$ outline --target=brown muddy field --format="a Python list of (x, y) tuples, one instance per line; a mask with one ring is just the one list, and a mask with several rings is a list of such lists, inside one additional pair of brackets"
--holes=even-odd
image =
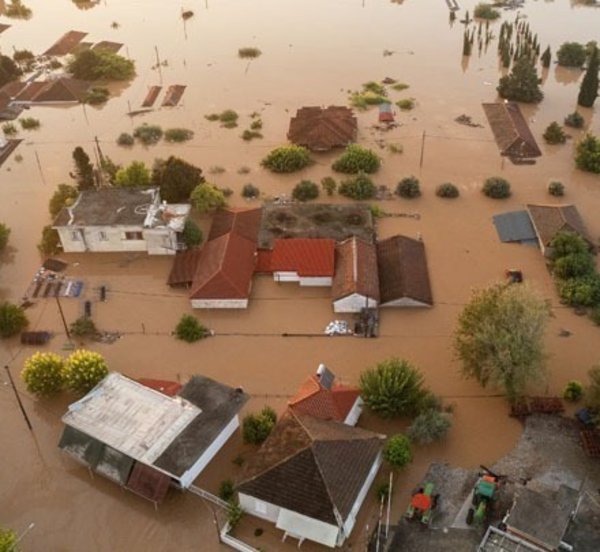
[[(419, 200), (390, 200), (380, 205), (391, 213), (419, 213), (421, 218), (389, 218), (378, 222), (379, 236), (421, 234), (426, 245), (435, 305), (428, 311), (394, 310), (382, 311), (380, 339), (281, 337), (281, 333), (320, 333), (333, 317), (328, 291), (273, 283), (267, 277), (256, 278), (250, 308), (243, 312), (195, 312), (218, 335), (193, 346), (177, 342), (169, 334), (182, 313), (191, 312), (184, 293), (171, 291), (165, 284), (171, 259), (121, 255), (62, 256), (72, 264), (67, 271), (85, 281), (84, 296), (62, 301), (69, 322), (81, 314), (85, 298), (93, 301), (93, 315), (99, 329), (122, 332), (123, 337), (113, 345), (87, 344), (106, 356), (112, 369), (129, 375), (182, 380), (197, 372), (243, 388), (253, 396), (248, 411), (268, 403), (280, 411), (305, 377), (324, 361), (344, 382), (355, 383), (362, 369), (392, 355), (408, 359), (422, 370), (431, 388), (455, 406), (454, 426), (445, 442), (417, 450), (415, 462), (397, 478), (392, 517), (400, 515), (410, 491), (434, 460), (470, 467), (494, 462), (512, 448), (521, 432), (502, 399), (461, 378), (450, 347), (455, 320), (472, 289), (502, 279), (505, 268), (517, 268), (556, 307), (546, 335), (550, 355), (547, 391), (559, 393), (568, 379), (584, 379), (587, 369), (600, 358), (600, 329), (560, 305), (539, 250), (499, 243), (490, 217), (530, 202), (556, 202), (545, 193), (549, 180), (561, 180), (567, 187), (566, 201), (576, 203), (592, 236), (600, 236), (600, 177), (576, 171), (572, 158), (578, 130), (565, 146), (546, 146), (541, 136), (547, 125), (574, 110), (581, 73), (552, 67), (542, 75), (545, 98), (540, 105), (523, 109), (544, 154), (534, 166), (514, 166), (500, 157), (479, 103), (495, 100), (499, 71), (494, 42), (486, 53), (462, 60), (462, 24), (450, 25), (444, 0), (299, 2), (270, 0), (183, 2), (106, 0), (79, 10), (71, 0), (25, 0), (34, 13), (29, 22), (0, 18), (13, 26), (1, 35), (2, 53), (23, 47), (41, 53), (67, 30), (88, 31), (87, 41), (113, 40), (126, 44), (122, 52), (135, 60), (138, 76), (128, 85), (111, 86), (116, 96), (104, 107), (35, 107), (25, 114), (41, 120), (41, 130), (21, 133), (25, 141), (0, 171), (0, 219), (12, 228), (10, 247), (0, 258), (0, 300), (19, 300), (41, 261), (35, 246), (48, 219), (47, 202), (59, 182), (68, 182), (73, 147), (83, 145), (90, 153), (96, 135), (105, 154), (120, 163), (177, 155), (205, 169), (220, 165), (226, 172), (208, 178), (235, 191), (230, 203), (243, 206), (239, 191), (247, 181), (256, 184), (265, 195), (289, 194), (294, 184), (305, 177), (316, 181), (329, 174), (332, 155), (317, 156), (317, 163), (299, 174), (278, 177), (261, 170), (259, 161), (269, 149), (284, 142), (290, 115), (301, 105), (347, 104), (347, 92), (368, 81), (392, 77), (411, 86), (404, 92), (389, 92), (393, 100), (412, 96), (418, 103), (413, 111), (396, 113), (400, 127), (385, 133), (375, 132), (376, 109), (359, 114), (359, 143), (377, 148), (376, 140), (403, 145), (404, 153), (396, 156), (380, 149), (384, 164), (374, 181), (393, 187), (400, 178), (413, 174), (421, 179), (423, 195)], [(100, 478), (90, 479), (87, 471), (60, 455), (56, 447), (61, 430), (60, 418), (71, 397), (39, 402), (21, 391), (35, 431), (28, 433), (3, 372), (1, 389), (0, 524), (22, 531), (33, 521), (35, 526), (22, 541), (23, 551), (218, 550), (211, 514), (196, 496), (174, 494), (158, 509)], [(600, 10), (567, 1), (527, 2), (523, 12), (543, 45), (555, 52), (562, 42), (600, 40)], [(144, 122), (194, 129), (196, 137), (187, 145), (117, 148), (116, 136)], [(149, 85), (187, 84), (181, 105), (129, 118), (128, 109), (138, 109)], [(55, 301), (41, 299), (28, 311), (32, 327), (57, 333), (47, 349), (60, 351), (66, 340)], [(202, 476), (202, 484), (214, 491), (222, 479), (239, 475), (231, 461), (240, 451), (239, 435)], [(479, 191), (483, 178), (499, 174), (513, 182), (513, 197), (500, 203), (483, 197)], [(15, 377), (32, 350), (11, 340), (0, 343), (0, 365), (9, 364)], [(229, 108), (241, 114), (238, 129), (227, 130), (205, 120), (205, 114)], [(264, 139), (246, 143), (239, 138), (255, 111), (262, 115)], [(366, 522), (372, 523), (374, 504), (366, 506), (353, 534), (354, 550), (363, 548)], [(432, 191), (445, 180), (458, 184), (462, 196), (454, 201), (440, 200)], [(360, 424), (387, 434), (404, 429), (401, 423), (383, 423), (366, 416)], [(262, 546), (269, 550), (295, 550), (295, 542), (281, 543), (267, 531)], [(583, 111), (588, 129), (600, 135), (599, 106)], [(238, 47), (258, 46), (264, 54), (251, 62), (237, 59)], [(468, 114), (484, 128), (460, 127), (453, 118)], [(108, 301), (98, 302), (98, 286), (108, 286)], [(180, 15), (182, 8), (196, 13), (184, 26)], [(166, 64), (157, 72), (155, 45)], [(461, 3), (461, 16), (476, 4), (471, 0)], [(249, 175), (236, 174), (241, 165), (251, 167)], [(561, 327), (573, 332), (569, 338), (558, 337)], [(505, 11), (502, 19), (514, 20), (516, 11)], [(423, 132), (426, 136), (422, 168), (420, 161)], [(304, 550), (319, 550), (305, 542)]]

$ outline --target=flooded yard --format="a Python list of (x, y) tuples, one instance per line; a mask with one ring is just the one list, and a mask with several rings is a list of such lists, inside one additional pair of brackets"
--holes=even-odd
[[(8, 250), (0, 256), (0, 300), (19, 301), (42, 260), (36, 247), (43, 226), (50, 223), (47, 202), (59, 183), (70, 182), (72, 150), (80, 144), (92, 155), (95, 136), (104, 154), (120, 164), (177, 155), (202, 168), (208, 181), (233, 190), (231, 206), (259, 206), (240, 197), (241, 186), (251, 181), (266, 196), (290, 195), (294, 184), (305, 178), (316, 182), (330, 174), (334, 154), (315, 154), (316, 164), (294, 175), (274, 175), (259, 166), (269, 149), (285, 143), (289, 120), (299, 106), (348, 104), (348, 93), (366, 82), (390, 77), (411, 86), (402, 92), (389, 91), (390, 99), (416, 98), (413, 111), (396, 111), (397, 128), (384, 132), (375, 129), (377, 108), (358, 113), (358, 143), (375, 149), (384, 161), (373, 181), (393, 189), (402, 177), (414, 175), (420, 178), (423, 196), (413, 200), (395, 199), (378, 203), (388, 213), (420, 214), (419, 218), (389, 217), (377, 221), (378, 236), (422, 236), (426, 249), (434, 301), (432, 310), (381, 309), (379, 339), (347, 337), (285, 337), (281, 334), (319, 334), (335, 317), (328, 288), (300, 288), (295, 284), (276, 283), (266, 276), (256, 277), (247, 311), (192, 311), (184, 290), (171, 290), (166, 284), (172, 259), (134, 254), (61, 254), (69, 264), (67, 274), (85, 282), (81, 298), (60, 300), (69, 323), (83, 313), (83, 302), (90, 299), (97, 328), (123, 334), (114, 344), (86, 344), (106, 356), (110, 368), (130, 376), (184, 381), (197, 372), (243, 389), (253, 397), (244, 410), (253, 411), (268, 403), (281, 413), (304, 379), (323, 361), (345, 383), (357, 383), (361, 370), (391, 356), (409, 359), (424, 373), (428, 385), (454, 407), (454, 425), (445, 442), (417, 449), (415, 461), (397, 477), (392, 518), (400, 516), (410, 492), (433, 460), (470, 468), (494, 462), (512, 448), (522, 432), (503, 399), (462, 378), (451, 348), (456, 318), (473, 289), (502, 279), (507, 268), (517, 268), (554, 306), (547, 333), (549, 393), (560, 393), (568, 379), (585, 380), (586, 371), (600, 359), (600, 329), (561, 305), (539, 249), (499, 242), (491, 216), (531, 203), (561, 203), (546, 192), (549, 181), (562, 180), (567, 190), (563, 201), (576, 204), (592, 237), (600, 237), (600, 177), (574, 169), (573, 146), (584, 131), (568, 130), (574, 139), (559, 147), (544, 144), (543, 129), (574, 111), (582, 72), (557, 67), (541, 72), (545, 100), (522, 110), (543, 153), (535, 165), (516, 166), (501, 158), (480, 103), (497, 100), (495, 87), (501, 74), (494, 40), (487, 50), (462, 59), (462, 15), (477, 3), (464, 1), (453, 24), (444, 0), (274, 1), (213, 1), (103, 0), (80, 10), (72, 0), (24, 0), (34, 13), (27, 22), (0, 16), (0, 23), (12, 25), (0, 35), (2, 53), (25, 48), (40, 54), (70, 29), (89, 33), (85, 40), (123, 42), (121, 53), (135, 60), (137, 76), (129, 83), (109, 86), (113, 96), (105, 106), (33, 107), (24, 114), (41, 120), (40, 130), (19, 132), (24, 141), (0, 170), (0, 220), (12, 229)], [(159, 509), (98, 476), (92, 480), (85, 469), (59, 453), (60, 419), (72, 397), (41, 401), (29, 396), (17, 380), (35, 431), (29, 434), (3, 372), (1, 378), (0, 524), (22, 532), (33, 521), (35, 525), (22, 542), (23, 551), (136, 550), (220, 550), (210, 511), (195, 495), (172, 493)], [(600, 40), (600, 9), (565, 0), (546, 2), (528, 0), (521, 10), (544, 48), (549, 44), (554, 54), (562, 42)], [(143, 123), (192, 129), (196, 136), (184, 145), (118, 147), (115, 138)], [(45, 348), (59, 353), (67, 340), (55, 299), (38, 299), (28, 312), (32, 330), (49, 330), (56, 335)], [(187, 87), (179, 105), (129, 117), (127, 112), (139, 109), (150, 85)], [(237, 473), (231, 461), (243, 447), (238, 434), (202, 476), (209, 491)], [(170, 334), (182, 313), (194, 314), (217, 335), (193, 345), (177, 342)], [(16, 380), (24, 359), (35, 351), (12, 340), (0, 341), (0, 365), (9, 364)], [(497, 174), (512, 182), (513, 196), (501, 202), (485, 198), (479, 190), (484, 179)], [(227, 129), (205, 119), (206, 114), (234, 108), (240, 115), (238, 128)], [(246, 142), (239, 138), (255, 111), (261, 114), (264, 138)], [(365, 416), (359, 425), (384, 433), (400, 432), (405, 426)], [(455, 200), (441, 200), (433, 192), (441, 182), (455, 182), (462, 196)], [(594, 109), (580, 109), (589, 131), (600, 135), (599, 102)], [(237, 58), (239, 47), (259, 47), (263, 55), (253, 60)], [(279, 543), (275, 533), (265, 550), (295, 550), (296, 542)], [(360, 550), (365, 540), (364, 523), (357, 525), (350, 541)], [(453, 120), (464, 113), (483, 128), (466, 127)], [(380, 143), (403, 145), (402, 155), (378, 148)], [(360, 516), (368, 522), (375, 513), (373, 500)], [(516, 10), (502, 11), (502, 20), (515, 20)], [(99, 287), (107, 286), (107, 301), (100, 302)], [(181, 11), (194, 10), (194, 16), (183, 23)], [(209, 168), (219, 166), (225, 171), (209, 175)], [(571, 331), (570, 337), (558, 337), (562, 328)], [(501, 22), (489, 25), (497, 36)], [(237, 174), (241, 166), (249, 167), (249, 174)]]

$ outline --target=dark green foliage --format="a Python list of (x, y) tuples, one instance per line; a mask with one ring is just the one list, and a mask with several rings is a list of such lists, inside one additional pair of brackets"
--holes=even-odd
[(580, 400), (583, 395), (583, 385), (578, 381), (573, 380), (568, 382), (563, 393), (563, 398), (570, 402), (576, 402)]
[(234, 529), (244, 516), (244, 511), (239, 504), (239, 503), (232, 499), (229, 503), (226, 513), (226, 517), (228, 522), (231, 529)]
[(583, 127), (585, 121), (583, 117), (577, 112), (573, 112), (565, 117), (564, 122), (565, 125), (570, 127), (579, 129)]
[(48, 225), (43, 227), (41, 240), (38, 246), (40, 252), (46, 255), (51, 255), (60, 252), (60, 242), (58, 232), (52, 226)]
[(600, 173), (600, 138), (588, 133), (577, 145), (576, 148), (575, 162), (577, 167), (585, 171), (596, 173)]
[(255, 130), (249, 130), (247, 129), (242, 132), (241, 138), (245, 141), (250, 141), (254, 139), (259, 139), (263, 138), (263, 134)]
[(541, 62), (543, 67), (545, 68), (549, 68), (551, 63), (551, 51), (550, 46), (547, 46), (547, 47), (544, 51), (541, 57)]
[(204, 326), (192, 315), (182, 315), (182, 316), (175, 329), (175, 336), (180, 340), (192, 343), (202, 339), (209, 335), (209, 330)]
[(423, 376), (406, 361), (393, 358), (382, 362), (373, 367), (368, 369), (361, 373), (359, 383), (362, 398), (367, 406), (377, 414), (385, 418), (416, 415), (421, 411), (424, 401), (428, 393), (423, 384)]
[(163, 131), (161, 127), (157, 125), (149, 125), (145, 123), (134, 130), (133, 136), (139, 140), (142, 144), (147, 145), (151, 145), (155, 144), (159, 142), (163, 135)]
[(116, 185), (116, 176), (118, 172), (122, 167), (113, 162), (111, 158), (105, 155), (100, 159), (100, 167), (102, 172), (106, 177), (111, 185)]
[(82, 147), (78, 146), (73, 150), (72, 155), (75, 165), (75, 175), (76, 177), (78, 190), (81, 191), (92, 189), (95, 184), (94, 169), (87, 154)]
[(123, 57), (115, 53), (101, 49), (84, 49), (76, 52), (67, 69), (72, 73), (75, 78), (92, 81), (99, 80), (127, 80), (131, 78), (135, 75), (135, 67), (134, 62)]
[(277, 419), (276, 414), (272, 408), (266, 405), (259, 413), (253, 414), (249, 414), (244, 417), (242, 425), (242, 433), (244, 442), (254, 444), (261, 444), (266, 440), (276, 423)]
[(565, 188), (561, 181), (551, 181), (548, 187), (548, 193), (553, 196), (556, 197), (560, 197), (564, 196), (565, 190)]
[(595, 269), (595, 260), (592, 254), (586, 251), (585, 253), (574, 253), (557, 258), (553, 263), (553, 274), (558, 278), (562, 279), (579, 278), (593, 273)]
[(564, 280), (558, 280), (558, 290), (562, 301), (571, 306), (575, 306), (592, 307), (600, 305), (600, 275), (596, 273), (592, 273), (581, 277)]
[(377, 190), (376, 186), (369, 177), (363, 174), (360, 174), (355, 177), (342, 181), (338, 189), (339, 194), (346, 197), (357, 200), (366, 200), (375, 197)]
[(207, 182), (203, 182), (195, 187), (190, 196), (190, 201), (193, 206), (199, 213), (203, 214), (224, 208), (226, 205), (226, 201), (224, 192), (215, 186)]
[(70, 326), (70, 333), (77, 337), (81, 337), (92, 336), (97, 333), (97, 329), (92, 319), (84, 316), (82, 316), (74, 321)]
[(234, 484), (231, 479), (227, 479), (222, 481), (219, 487), (218, 495), (223, 501), (229, 502), (234, 496)]
[(401, 469), (403, 468), (412, 461), (412, 452), (409, 438), (405, 435), (400, 434), (390, 437), (384, 447), (383, 454), (384, 459), (390, 464), (392, 468)]
[[(384, 482), (377, 485), (375, 489), (375, 493), (377, 497), (378, 502), (380, 503), (383, 501), (387, 500), (390, 493), (390, 486), (388, 482)], [(455, 12), (450, 12), (453, 13)]]
[(330, 177), (324, 177), (321, 181), (321, 186), (328, 196), (333, 196), (337, 188), (337, 183), (334, 178)]
[(539, 81), (536, 69), (529, 57), (525, 56), (521, 56), (514, 64), (510, 74), (505, 76), (501, 77), (497, 90), (501, 97), (510, 100), (528, 103), (539, 103), (543, 98), (543, 94), (539, 86)]
[(6, 136), (13, 136), (17, 134), (18, 130), (16, 126), (12, 123), (6, 123), (2, 125), (2, 130)]
[(238, 56), (243, 59), (253, 59), (258, 57), (262, 54), (261, 50), (255, 47), (244, 47), (239, 49), (238, 50)]
[(371, 174), (377, 171), (380, 166), (380, 158), (371, 150), (367, 149), (355, 144), (348, 145), (343, 154), (333, 163), (332, 168), (334, 171), (348, 174), (355, 174), (362, 173)]
[(27, 130), (35, 130), (39, 128), (41, 126), (39, 120), (31, 117), (24, 117), (19, 120), (20, 126), (21, 124), (22, 129)]
[(180, 143), (185, 142), (191, 140), (194, 136), (194, 132), (191, 130), (183, 128), (171, 128), (166, 130), (164, 134), (164, 138), (167, 142), (174, 143)]
[(28, 320), (23, 309), (21, 307), (5, 301), (5, 302), (0, 303), (0, 338), (7, 338), (17, 334), (24, 330), (28, 325)]
[(551, 145), (562, 144), (566, 142), (567, 137), (566, 135), (558, 123), (555, 121), (550, 124), (546, 129), (543, 135), (546, 142)]
[(598, 80), (599, 62), (599, 57), (598, 48), (594, 46), (592, 53), (589, 60), (586, 72), (582, 81), (578, 97), (578, 104), (584, 107), (593, 107), (595, 101), (598, 96), (599, 78)]
[(11, 230), (10, 229), (6, 224), (2, 223), (0, 223), (0, 252), (2, 252), (6, 247), (7, 246)]
[(35, 60), (35, 55), (30, 51), (26, 49), (20, 50), (15, 50), (13, 54), (13, 60), (18, 64), (28, 65), (30, 63)]
[(249, 199), (254, 199), (259, 197), (260, 193), (260, 189), (251, 183), (248, 183), (243, 186), (242, 191), (241, 193), (242, 197)]
[(565, 42), (560, 47), (557, 53), (558, 64), (567, 67), (582, 67), (586, 60), (587, 55), (585, 46), (579, 43), (573, 42)]
[(92, 87), (86, 94), (83, 101), (88, 104), (93, 105), (97, 105), (105, 103), (109, 99), (110, 95), (109, 90), (104, 87)]
[(474, 17), (477, 18), (489, 20), (494, 20), (500, 17), (500, 12), (494, 8), (492, 4), (484, 3), (480, 3), (475, 6), (474, 12)]
[(459, 197), (460, 193), (458, 188), (454, 184), (450, 183), (443, 183), (437, 187), (435, 192), (438, 197), (445, 198), (455, 198)]
[(499, 177), (490, 177), (486, 179), (486, 180), (482, 189), (483, 193), (488, 197), (495, 199), (502, 199), (510, 197), (511, 193), (510, 187), (510, 183), (503, 178)]
[(261, 165), (277, 173), (291, 173), (302, 169), (313, 163), (309, 151), (305, 147), (291, 145), (279, 147), (273, 150), (261, 161)]
[(589, 245), (579, 234), (567, 231), (562, 231), (557, 233), (550, 244), (552, 251), (552, 258), (555, 260), (568, 255), (584, 254), (589, 253)]
[(408, 429), (408, 435), (412, 441), (421, 444), (428, 444), (441, 439), (446, 435), (451, 426), (452, 422), (449, 415), (436, 409), (428, 409), (418, 415)]
[(395, 191), (396, 195), (407, 199), (411, 199), (419, 197), (421, 193), (419, 180), (413, 176), (402, 178), (398, 184)]
[(222, 127), (229, 128), (233, 128), (237, 126), (237, 121), (239, 117), (237, 113), (234, 110), (228, 109), (220, 113), (213, 113), (205, 116), (206, 119), (210, 121), (220, 121)]
[(125, 133), (121, 133), (117, 139), (117, 144), (123, 146), (133, 146), (134, 144), (134, 139), (133, 135), (123, 132)]
[(142, 161), (132, 161), (128, 166), (118, 169), (115, 176), (115, 185), (119, 187), (131, 188), (140, 187), (148, 187), (151, 179), (150, 171)]
[(49, 204), (49, 211), (52, 218), (56, 217), (63, 207), (71, 205), (79, 195), (78, 191), (75, 187), (65, 184), (59, 184), (58, 188), (51, 197)]
[(21, 0), (9, 0), (9, 2), (5, 8), (5, 16), (20, 19), (29, 19), (32, 14), (32, 10), (23, 4)]
[(165, 161), (157, 160), (154, 165), (152, 175), (152, 185), (160, 187), (160, 194), (161, 198), (169, 203), (179, 203), (189, 201), (192, 192), (198, 184), (205, 182), (201, 169), (177, 157), (171, 156)]
[(589, 315), (592, 322), (598, 326), (600, 326), (600, 305), (591, 309)]
[(302, 201), (303, 202), (315, 199), (319, 196), (319, 188), (317, 184), (311, 181), (303, 180), (295, 186), (292, 192), (292, 197), (298, 201)]
[(0, 55), (0, 86), (3, 86), (8, 83), (12, 81), (17, 79), (22, 73), (20, 69), (14, 61), (9, 57), (4, 55)]
[(191, 248), (199, 246), (203, 240), (203, 235), (202, 231), (194, 221), (188, 218), (185, 222), (184, 227), (182, 234), (182, 239), (187, 248)]
[(16, 532), (10, 529), (5, 529), (0, 526), (0, 552), (19, 552), (18, 543), (18, 536)]

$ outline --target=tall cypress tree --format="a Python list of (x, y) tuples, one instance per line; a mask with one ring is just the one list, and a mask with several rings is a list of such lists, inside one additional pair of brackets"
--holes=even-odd
[(592, 107), (598, 95), (599, 82), (598, 77), (599, 64), (598, 49), (596, 46), (592, 52), (585, 75), (582, 81), (578, 97), (578, 104), (584, 107)]
[(530, 103), (539, 103), (543, 98), (543, 94), (539, 86), (539, 81), (536, 69), (533, 63), (529, 57), (521, 55), (515, 63), (510, 74), (501, 78), (497, 90), (501, 97), (509, 100)]
[(73, 151), (72, 156), (75, 163), (75, 175), (77, 182), (77, 188), (81, 191), (93, 188), (95, 184), (94, 175), (94, 170), (89, 157), (82, 147), (78, 146)]

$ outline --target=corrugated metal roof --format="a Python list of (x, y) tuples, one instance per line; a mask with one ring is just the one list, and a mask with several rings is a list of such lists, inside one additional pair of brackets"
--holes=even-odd
[(514, 211), (500, 214), (493, 217), (493, 222), (496, 228), (498, 234), (501, 241), (506, 243), (515, 242), (532, 242), (537, 244), (537, 237), (529, 215), (526, 210)]

